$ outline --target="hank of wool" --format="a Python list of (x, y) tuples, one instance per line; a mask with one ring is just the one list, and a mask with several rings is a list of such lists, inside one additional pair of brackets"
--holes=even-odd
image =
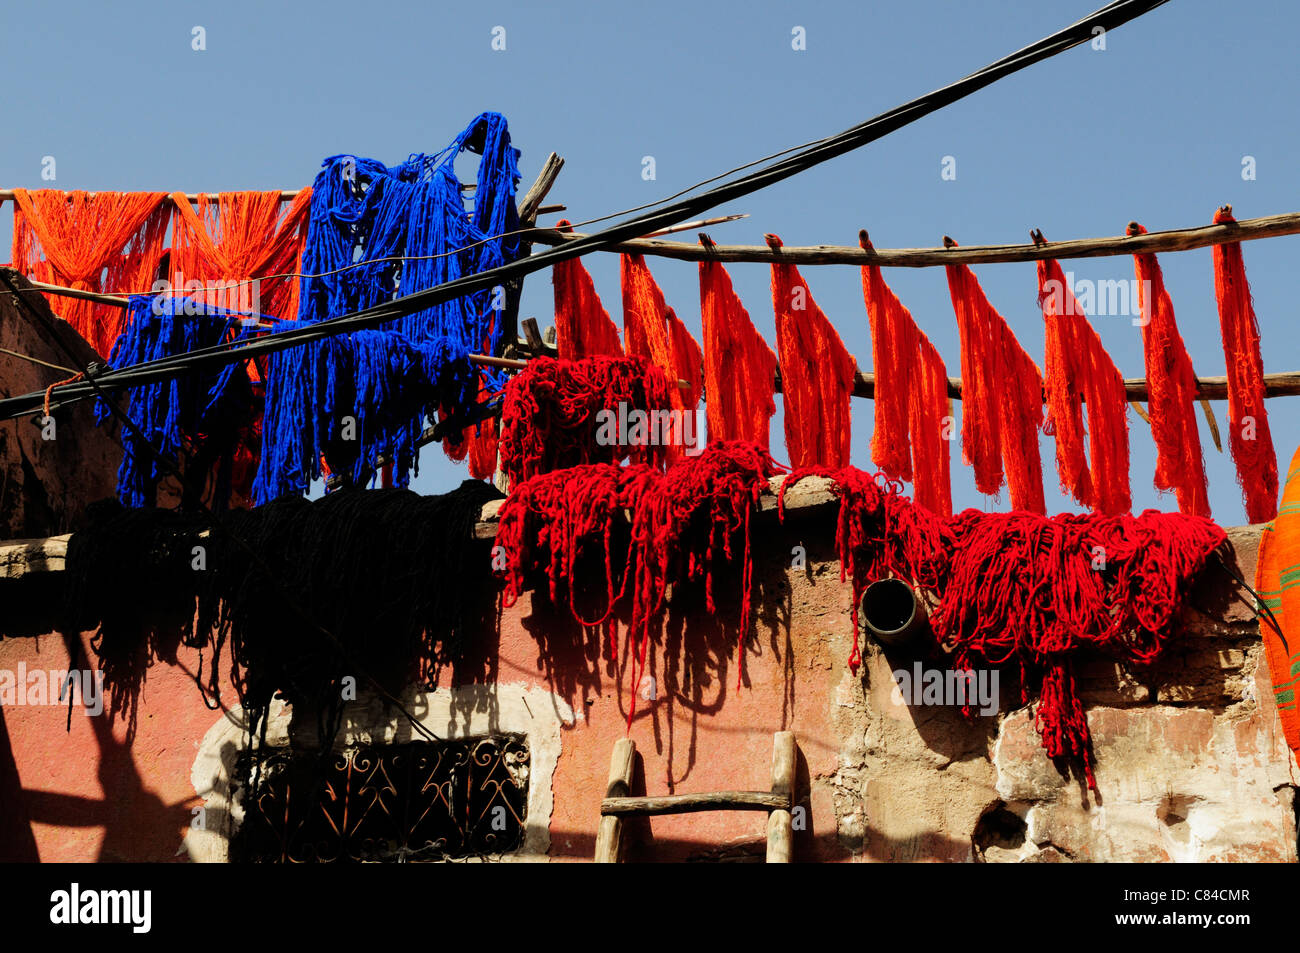
[[(592, 279), (578, 257), (553, 266), (552, 272), (557, 350), (560, 358), (574, 360), (600, 355), (621, 357), (624, 353), (617, 329), (597, 295)], [(560, 231), (572, 231), (570, 223), (562, 219), (556, 224)]]
[[(661, 369), (669, 380), (672, 409), (678, 412), (680, 418), (695, 412), (702, 387), (703, 363), (701, 349), (672, 309), (667, 306), (664, 296), (645, 263), (643, 256), (625, 254), (620, 257), (626, 355), (640, 359)], [(669, 461), (674, 460), (687, 449), (686, 435), (674, 432), (669, 448)], [(702, 445), (703, 435), (695, 432), (691, 444)], [(671, 383), (686, 380), (692, 386), (684, 389)]]
[[(133, 507), (154, 506), (163, 472), (150, 444), (165, 458), (186, 461), (186, 504), (195, 504), (208, 474), (212, 476), (211, 506), (224, 510), (231, 495), (236, 457), (256, 450), (255, 420), (259, 407), (244, 363), (232, 363), (220, 368), (129, 388), (127, 414), (136, 427), (122, 431), (123, 457), (118, 473), (117, 496), (123, 504)], [(125, 321), (108, 362), (115, 369), (173, 356), (226, 341), (238, 333), (240, 316), (187, 298), (131, 296)], [(97, 424), (114, 416), (102, 399), (95, 400)]]
[[(359, 686), (377, 682), (394, 695), (413, 681), (428, 682), (475, 647), (470, 639), (492, 628), (496, 587), (487, 571), (489, 552), (472, 534), (484, 504), (501, 496), (491, 485), (467, 480), (456, 492), (425, 498), (409, 491), (346, 489), (313, 501), (291, 496), (251, 510), (232, 510), (213, 523), (163, 510), (99, 510), (69, 544), (68, 568), (74, 596), (70, 603), (80, 627), (99, 625), (95, 647), (113, 690), (137, 687), (152, 657), (174, 662), (174, 646), (181, 640), (202, 650), (205, 664), (196, 677), (209, 699), (219, 698), (222, 678), (228, 674), (256, 735), (276, 694), (319, 714), (325, 731), (338, 719), (343, 678), (351, 675)], [(205, 572), (191, 567), (193, 545), (201, 544), (206, 555)], [(160, 602), (168, 617), (157, 618)]]
[[(772, 291), (783, 392), (786, 408), (784, 418), (787, 449), (792, 467), (822, 466), (839, 467), (848, 464), (851, 444), (851, 398), (856, 372), (856, 363), (830, 322), (818, 306), (795, 265), (776, 261), (772, 266)], [(779, 236), (767, 235), (768, 244), (775, 250), (781, 247)]]
[[(1059, 263), (1052, 258), (1037, 262), (1039, 300), (1045, 320), (1046, 348), (1043, 383), (1048, 407), (1044, 431), (1055, 436), (1058, 474), (1062, 491), (1069, 493), (1081, 504), (1110, 516), (1130, 511), (1127, 399), (1123, 379), (1067, 283)], [(1091, 453), (1085, 455), (1085, 433)], [(1087, 428), (1082, 416), (1086, 404)]]
[(707, 395), (706, 412), (710, 440), (742, 440), (769, 447), (770, 418), (775, 412), (775, 380), (777, 359), (754, 325), (733, 287), (726, 269), (717, 261), (700, 261), (699, 268), (704, 367), (704, 389)]
[(173, 238), (169, 262), (172, 287), (207, 303), (233, 311), (251, 311), (281, 319), (297, 317), (299, 281), (289, 275), (298, 270), (306, 237), (312, 190), (304, 188), (285, 208), (279, 191), (228, 192), (213, 196), (198, 194), (194, 208), (183, 193), (173, 193)]
[(1045, 507), (1037, 435), (1042, 423), (1042, 379), (1037, 367), (1015, 338), (1003, 317), (993, 308), (968, 265), (946, 265), (951, 297), (960, 333), (963, 388), (962, 446), (964, 459), (974, 467), (976, 486), (982, 494), (996, 495), (1003, 483), (1003, 465), (1013, 508), (1043, 514)]
[[(268, 359), (262, 455), (254, 488), (255, 500), (261, 504), (286, 494), (301, 494), (322, 475), (322, 457), (330, 472), (347, 474), (354, 486), (363, 486), (374, 477), (381, 454), (394, 464), (394, 485), (405, 488), (412, 472), (418, 473), (418, 446), (427, 419), (440, 418), (472, 405), (478, 384), (466, 351), (449, 337), (414, 343), (398, 331), (365, 329), (274, 352)], [(292, 327), (294, 322), (282, 322), (274, 330)]]
[[(875, 381), (875, 422), (872, 439), (872, 462), (889, 477), (912, 482), (917, 503), (945, 517), (951, 513), (950, 458), (944, 418), (950, 415), (947, 372), (938, 351), (919, 328), (910, 313), (885, 282), (879, 265), (867, 265), (862, 268), (863, 293), (870, 323)], [(860, 245), (869, 252), (873, 248), (865, 232), (860, 233)]]
[[(1279, 485), (1276, 451), (1271, 437), (1265, 400), (1260, 334), (1245, 270), (1240, 243), (1234, 242), (1213, 246), (1216, 293), (1222, 338), (1226, 357), (1229, 406), (1230, 446), (1243, 494), (1248, 521), (1252, 523), (1266, 522), (1276, 517)], [(1230, 206), (1223, 206), (1214, 215), (1214, 224), (1235, 223)]]
[[(1174, 490), (1180, 512), (1210, 517), (1207, 482), (1195, 412), (1197, 385), (1192, 363), (1177, 327), (1173, 308), (1156, 255), (1152, 253), (1134, 254), (1142, 326), (1145, 366), (1149, 392), (1149, 412), (1157, 453), (1155, 485), (1159, 491)], [(1145, 234), (1147, 229), (1133, 221), (1126, 231), (1131, 236)]]
[(984, 513), (970, 509), (951, 520), (955, 541), (947, 585), (930, 622), (937, 642), (955, 651), (954, 668), (967, 671), (977, 664), (1013, 664), (1019, 667), (1023, 702), (1038, 700), (1034, 720), (1048, 756), (1081, 762), (1090, 789), (1097, 791), (1087, 717), (1077, 693), (1073, 664), (1081, 650), (1098, 650), (1132, 666), (1153, 662), (1176, 628), (1176, 615), (1194, 580), (1214, 551), (1227, 540), (1224, 531), (1207, 518), (1147, 511), (1138, 516), (1060, 515), (1049, 518), (1027, 513)]
[[(13, 266), (34, 279), (86, 291), (142, 290), (151, 287), (163, 253), (163, 244), (171, 217), (163, 192), (127, 193), (14, 189), (15, 212), (12, 251)], [(59, 297), (58, 313), (102, 355), (109, 355), (123, 324), (123, 311), (110, 305)]]
[(617, 463), (626, 459), (663, 468), (668, 444), (664, 430), (672, 415), (670, 382), (659, 369), (634, 358), (595, 356), (575, 361), (542, 357), (533, 360), (505, 386), (499, 447), (501, 472), (515, 485), (552, 470), (595, 462)]
[[(512, 147), (505, 117), (491, 112), (481, 114), (437, 155), (416, 154), (392, 169), (375, 160), (345, 155), (326, 158), (312, 188), (310, 221), (304, 254), (299, 320), (318, 321), (361, 309), (509, 262), (519, 255), (519, 237), (503, 235), (518, 228), (515, 204), (518, 150)], [(399, 318), (394, 326), (416, 345), (445, 338), (469, 352), (484, 349), (494, 354), (500, 342), (504, 302), (489, 289)], [(465, 150), (481, 155), (472, 209), (467, 211), (453, 163)]]
[[(529, 574), (545, 571), (553, 603), (567, 597), (573, 617), (584, 626), (598, 626), (609, 620), (620, 598), (630, 596), (630, 622), (625, 647), (630, 659), (630, 685), (637, 685), (645, 666), (652, 629), (664, 606), (670, 585), (702, 578), (708, 611), (714, 612), (713, 572), (720, 560), (743, 559), (743, 590), (737, 666), (743, 670), (743, 647), (748, 626), (752, 579), (749, 520), (771, 478), (781, 470), (764, 448), (748, 442), (713, 442), (698, 456), (683, 457), (664, 473), (645, 465), (590, 464), (542, 474), (515, 487), (502, 508), (497, 542), (506, 554), (504, 605), (511, 606), (526, 587)], [(586, 617), (578, 609), (574, 598), (577, 562), (586, 550), (604, 555), (606, 611), (598, 618)], [(620, 560), (614, 530), (627, 517), (631, 513), (626, 553)], [(736, 536), (743, 537), (743, 552), (735, 552)], [(635, 712), (635, 697), (629, 712), (629, 724)]]
[(783, 482), (778, 498), (778, 510), (783, 520), (786, 491), (808, 476), (830, 478), (830, 491), (840, 499), (835, 546), (841, 563), (841, 581), (851, 579), (853, 590), (853, 646), (848, 664), (855, 674), (861, 662), (857, 614), (863, 592), (872, 582), (892, 576), (909, 582), (921, 591), (936, 594), (944, 590), (954, 538), (945, 520), (927, 508), (914, 504), (901, 494), (901, 484), (881, 474), (871, 474), (850, 465), (837, 469), (814, 467), (793, 471)]

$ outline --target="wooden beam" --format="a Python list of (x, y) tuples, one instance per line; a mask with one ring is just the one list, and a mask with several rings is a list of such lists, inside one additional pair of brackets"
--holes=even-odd
[(532, 224), (541, 210), (541, 204), (549, 192), (564, 165), (565, 160), (553, 151), (545, 161), (537, 178), (527, 191), (518, 205), (518, 217), (521, 225)]
[(650, 797), (630, 797), (608, 796), (602, 801), (602, 816), (651, 816), (721, 810), (769, 811), (780, 808), (788, 809), (792, 806), (788, 797), (764, 791), (726, 791), (718, 792)]
[[(1223, 224), (1154, 232), (1142, 235), (1094, 238), (1030, 244), (863, 250), (854, 246), (785, 246), (777, 252), (765, 245), (693, 244), (640, 238), (615, 245), (603, 250), (622, 253), (636, 253), (680, 260), (765, 263), (786, 262), (801, 265), (879, 265), (883, 267), (933, 267), (954, 264), (974, 264), (1024, 262), (1043, 260), (1124, 256), (1142, 252), (1164, 252), (1196, 249), (1226, 243), (1300, 234), (1300, 213), (1289, 213)], [(554, 229), (535, 229), (528, 238), (538, 244), (557, 245), (583, 237), (582, 233), (561, 232)]]
[[(624, 798), (630, 789), (633, 773), (636, 751), (634, 742), (629, 737), (615, 741), (606, 791), (606, 800)], [(618, 863), (622, 852), (622, 834), (624, 822), (620, 816), (608, 814), (602, 810), (596, 841), (594, 861), (598, 863)]]
[(774, 734), (772, 770), (772, 796), (783, 798), (787, 806), (773, 809), (768, 817), (766, 863), (787, 863), (791, 862), (793, 839), (792, 814), (797, 758), (797, 750), (793, 732), (781, 731)]

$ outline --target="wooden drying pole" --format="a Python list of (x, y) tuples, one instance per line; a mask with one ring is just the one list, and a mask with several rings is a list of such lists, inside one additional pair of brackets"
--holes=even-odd
[[(779, 262), (801, 265), (878, 265), (884, 267), (934, 267), (955, 264), (1030, 262), (1039, 260), (1107, 257), (1197, 249), (1220, 244), (1300, 234), (1300, 213), (1289, 213), (1222, 224), (1133, 235), (1030, 244), (864, 250), (859, 247), (822, 245), (812, 246), (783, 246), (778, 252), (765, 245), (719, 245), (710, 240), (697, 245), (649, 239), (637, 239), (613, 245), (607, 251), (648, 255), (687, 261), (770, 263)], [(586, 236), (554, 229), (536, 229), (528, 238), (537, 244), (557, 245)]]

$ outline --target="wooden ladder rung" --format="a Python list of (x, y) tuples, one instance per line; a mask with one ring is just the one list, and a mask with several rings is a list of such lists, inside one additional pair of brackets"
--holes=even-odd
[(792, 820), (797, 749), (793, 732), (783, 731), (774, 735), (771, 791), (729, 791), (649, 797), (628, 796), (635, 759), (635, 743), (630, 739), (621, 739), (615, 743), (607, 789), (601, 807), (601, 819), (596, 841), (595, 862), (617, 862), (621, 855), (623, 818), (634, 816), (656, 816), (716, 810), (768, 811), (766, 860), (770, 863), (790, 863), (793, 837)]
[(752, 811), (790, 810), (790, 796), (758, 791), (727, 791), (729, 792), (700, 793), (650, 797), (611, 797), (603, 799), (601, 811), (603, 815), (640, 816), (653, 816), (719, 810)]

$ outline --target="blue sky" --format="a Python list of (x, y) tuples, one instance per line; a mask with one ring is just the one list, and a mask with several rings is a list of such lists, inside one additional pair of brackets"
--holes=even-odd
[[(414, 151), (436, 152), (477, 113), (490, 108), (508, 116), (526, 186), (552, 149), (568, 160), (552, 195), (575, 221), (643, 203), (758, 156), (834, 132), (955, 79), (1092, 11), (1102, 0), (1041, 0), (824, 3), (523, 3), (441, 4), (205, 2), (49, 3), (12, 21), (0, 37), (10, 108), (0, 155), (0, 183), (7, 187), (218, 190), (298, 187), (309, 184), (323, 156), (350, 152), (396, 163)], [(1108, 36), (1104, 52), (1084, 46), (1024, 71), (872, 145), (720, 210), (752, 217), (711, 230), (718, 242), (760, 243), (763, 232), (776, 232), (789, 244), (849, 244), (865, 226), (879, 248), (933, 246), (947, 233), (963, 244), (1024, 242), (1032, 226), (1057, 239), (1120, 234), (1131, 218), (1154, 230), (1205, 224), (1225, 201), (1243, 218), (1297, 210), (1296, 174), (1300, 140), (1292, 97), (1300, 79), (1288, 28), (1296, 13), (1285, 3), (1176, 0)], [(1245, 249), (1269, 372), (1297, 370), (1289, 283), (1300, 236), (1247, 243)], [(1180, 326), (1198, 374), (1224, 373), (1210, 250), (1161, 256)], [(943, 269), (889, 269), (886, 277), (958, 376), (958, 339)], [(1033, 264), (998, 264), (976, 268), (987, 295), (1040, 362), (1044, 337)], [(825, 267), (805, 270), (813, 294), (865, 371), (870, 367), (870, 343), (857, 268)], [(1216, 452), (1201, 422), (1214, 516), (1226, 525), (1245, 521), (1230, 457)], [(1175, 506), (1151, 488), (1155, 449), (1147, 426), (1130, 412), (1134, 508)], [(698, 284), (695, 264), (652, 260), (651, 267), (679, 315), (698, 332)], [(1093, 321), (1125, 377), (1143, 374), (1140, 332), (1125, 315)], [(767, 266), (734, 265), (732, 279), (761, 331), (774, 342)], [(1268, 404), (1282, 472), (1300, 439), (1300, 423), (1287, 397)], [(457, 484), (465, 471), (427, 449), (416, 489), (436, 493)], [(1062, 262), (1079, 280), (1132, 279), (1131, 257)], [(618, 259), (603, 254), (585, 259), (608, 310), (619, 315)], [(1005, 510), (1009, 502), (978, 495), (954, 444), (954, 506)], [(553, 302), (547, 273), (528, 278), (521, 312), (549, 325)], [(872, 404), (854, 400), (854, 464), (868, 468)], [(1052, 441), (1041, 442), (1049, 511), (1072, 508), (1057, 490)], [(41, 160), (49, 154), (58, 162), (55, 183), (41, 182)], [(956, 157), (956, 180), (940, 178), (943, 156)], [(642, 180), (642, 157), (655, 156), (656, 180)], [(11, 211), (0, 217), (0, 244), (10, 244)], [(194, 26), (205, 28), (206, 50), (190, 48)], [(506, 50), (490, 46), (495, 26), (506, 28)], [(1256, 179), (1242, 178), (1243, 156), (1255, 157)], [(806, 32), (806, 50), (791, 49), (796, 25)], [(783, 457), (779, 416), (773, 422), (774, 450)], [(1213, 404), (1225, 428), (1226, 402)]]

